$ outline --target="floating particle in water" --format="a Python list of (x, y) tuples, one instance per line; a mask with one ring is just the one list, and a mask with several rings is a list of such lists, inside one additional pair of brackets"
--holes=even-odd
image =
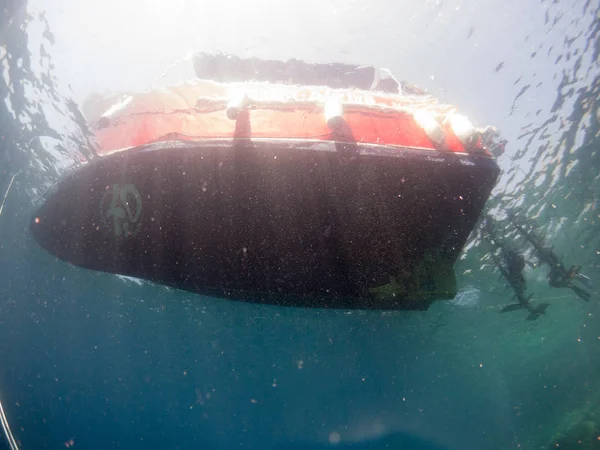
[(332, 444), (337, 444), (340, 442), (341, 438), (340, 434), (337, 432), (331, 432), (329, 435), (329, 443)]

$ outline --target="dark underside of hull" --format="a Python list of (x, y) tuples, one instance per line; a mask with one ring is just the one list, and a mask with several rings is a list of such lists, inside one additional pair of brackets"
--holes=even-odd
[(346, 145), (321, 142), (278, 141), (228, 141), (157, 144), (100, 157), (60, 182), (36, 214), (31, 225), (33, 235), (43, 248), (60, 258), (85, 268), (137, 277), (197, 293), (240, 300), (290, 306), (383, 309), (426, 309), (434, 297), (373, 296), (373, 289), (396, 280), (408, 280), (427, 257), (454, 264), (481, 211), (498, 175), (498, 167), (490, 158), (368, 145)]

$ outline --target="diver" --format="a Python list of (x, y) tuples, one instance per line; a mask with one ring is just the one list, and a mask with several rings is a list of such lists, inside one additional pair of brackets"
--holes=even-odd
[(491, 256), (495, 264), (514, 292), (518, 303), (504, 306), (500, 312), (509, 312), (523, 309), (527, 309), (530, 313), (526, 320), (536, 320), (540, 315), (544, 314), (549, 304), (547, 303), (542, 303), (536, 306), (531, 301), (533, 294), (526, 296), (526, 280), (523, 274), (526, 265), (526, 261), (523, 254), (511, 247), (497, 236), (494, 229), (494, 220), (489, 216), (484, 224), (484, 228), (487, 234), (486, 239), (498, 249), (500, 250), (500, 255), (496, 254), (496, 250), (491, 251)]
[(519, 296), (525, 292), (526, 286), (526, 281), (523, 275), (526, 263), (524, 256), (505, 242), (504, 239), (499, 238), (494, 228), (494, 221), (490, 216), (485, 220), (484, 229), (487, 234), (487, 239), (495, 248), (500, 250), (500, 255), (499, 257), (492, 251), (492, 257), (504, 277)]
[(517, 251), (506, 247), (501, 247), (502, 251), (502, 261), (496, 255), (492, 253), (492, 257), (503, 276), (513, 290), (518, 303), (504, 306), (500, 312), (509, 312), (523, 309), (527, 309), (530, 313), (526, 320), (536, 320), (540, 315), (544, 314), (549, 304), (544, 302), (535, 306), (531, 300), (533, 293), (526, 297), (526, 281), (523, 272), (526, 262), (524, 256)]
[[(571, 266), (568, 270), (562, 263), (560, 258), (556, 255), (551, 247), (544, 246), (539, 238), (531, 231), (526, 229), (511, 219), (511, 221), (517, 230), (524, 236), (526, 240), (532, 244), (541, 263), (545, 263), (549, 265), (550, 271), (547, 277), (549, 285), (556, 288), (570, 288), (581, 298), (586, 301), (590, 301), (591, 293), (585, 289), (592, 289), (592, 284), (590, 278), (580, 273), (581, 266), (575, 265)], [(575, 284), (575, 282), (580, 282), (583, 286)]]
[(516, 287), (515, 291), (522, 293), (525, 291), (525, 286), (526, 282), (523, 273), (525, 266), (525, 259), (523, 255), (515, 250), (505, 247), (503, 250), (504, 263), (508, 276), (508, 280), (511, 285)]

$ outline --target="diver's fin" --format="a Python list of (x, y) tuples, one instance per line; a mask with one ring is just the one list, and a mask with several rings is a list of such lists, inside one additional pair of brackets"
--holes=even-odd
[(546, 303), (542, 303), (538, 305), (537, 305), (530, 313), (527, 318), (528, 321), (532, 321), (536, 320), (539, 316), (545, 313), (545, 311), (550, 304)]
[(582, 299), (586, 301), (590, 301), (591, 293), (577, 286), (571, 284), (569, 287)]
[(500, 311), (502, 313), (515, 311), (520, 310), (525, 308), (525, 306), (519, 303), (515, 304), (513, 304), (504, 306)]

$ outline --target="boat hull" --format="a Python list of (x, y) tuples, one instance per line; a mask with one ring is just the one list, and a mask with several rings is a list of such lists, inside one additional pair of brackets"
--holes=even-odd
[[(456, 289), (436, 286), (432, 265), (422, 265), (432, 259), (452, 268), (496, 181), (499, 169), (491, 157), (368, 144), (272, 139), (209, 139), (200, 141), (160, 142), (109, 154), (93, 160), (62, 181), (32, 218), (31, 233), (44, 249), (66, 261), (88, 269), (131, 276), (201, 294), (251, 302), (303, 307), (365, 309), (426, 309), (434, 299), (453, 298)], [(391, 283), (407, 286), (422, 267), (418, 292), (402, 290), (383, 295), (378, 289)]]

